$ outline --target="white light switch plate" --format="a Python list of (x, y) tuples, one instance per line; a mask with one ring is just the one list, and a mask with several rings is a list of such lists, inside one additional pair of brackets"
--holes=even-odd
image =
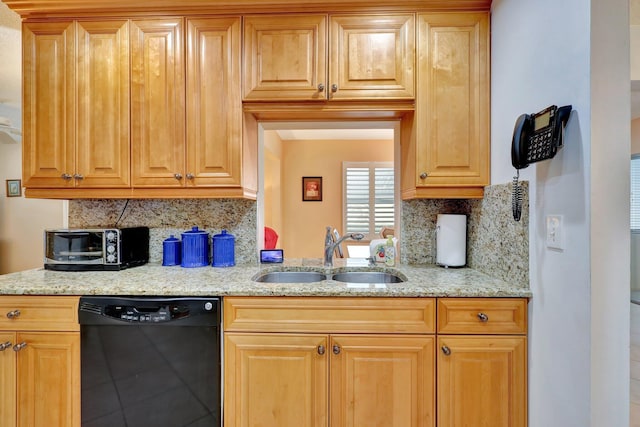
[(547, 248), (560, 250), (564, 250), (564, 240), (563, 219), (563, 215), (546, 215), (546, 244)]

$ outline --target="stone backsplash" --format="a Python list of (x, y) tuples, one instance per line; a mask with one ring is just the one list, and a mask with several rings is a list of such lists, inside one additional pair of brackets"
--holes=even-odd
[[(523, 182), (524, 194), (522, 218), (520, 222), (513, 221), (511, 210), (511, 183), (486, 187), (484, 198), (479, 200), (415, 200), (402, 202), (402, 223), (400, 247), (401, 262), (411, 264), (431, 264), (435, 262), (435, 226), (438, 213), (457, 213), (467, 215), (467, 266), (525, 288), (529, 286), (528, 226), (529, 216), (528, 183)], [(132, 200), (73, 200), (69, 202), (69, 227), (121, 227), (145, 225), (150, 227), (150, 261), (162, 262), (162, 241), (171, 235), (179, 238), (181, 233), (196, 226), (212, 235), (220, 233), (223, 228), (235, 237), (235, 255), (237, 264), (257, 262), (256, 240), (257, 206), (254, 201), (238, 199), (199, 199), (155, 200), (136, 199)]]
[(255, 201), (239, 199), (133, 199), (128, 201), (124, 200), (70, 200), (69, 205), (69, 227), (113, 227), (148, 226), (150, 230), (150, 262), (162, 262), (162, 241), (171, 235), (180, 238), (181, 233), (191, 229), (196, 226), (212, 235), (219, 234), (224, 228), (235, 237), (235, 264), (243, 264), (257, 262), (256, 247), (257, 210)]
[(512, 216), (511, 197), (512, 183), (485, 187), (484, 199), (458, 200), (443, 199), (439, 200), (422, 199), (402, 202), (402, 224), (400, 248), (402, 262), (410, 264), (428, 264), (435, 263), (435, 233), (437, 214), (467, 214), (467, 266), (522, 287), (529, 287), (529, 243), (528, 239), (529, 213), (528, 182), (522, 182), (523, 190), (522, 216), (519, 222), (514, 221)]

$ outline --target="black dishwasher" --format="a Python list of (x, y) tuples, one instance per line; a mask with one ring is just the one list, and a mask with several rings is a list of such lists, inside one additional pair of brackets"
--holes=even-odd
[(221, 391), (220, 298), (117, 297), (87, 296), (80, 299), (79, 318), (81, 333), (81, 415), (83, 427), (126, 427), (137, 426), (176, 427), (221, 426)]

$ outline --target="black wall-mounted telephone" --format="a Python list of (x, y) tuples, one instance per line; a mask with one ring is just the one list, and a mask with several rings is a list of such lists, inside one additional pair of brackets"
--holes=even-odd
[(512, 206), (514, 219), (519, 222), (521, 215), (522, 190), (518, 182), (520, 169), (525, 168), (532, 163), (553, 158), (559, 148), (563, 146), (564, 129), (571, 113), (572, 109), (571, 105), (560, 107), (553, 105), (535, 114), (523, 114), (518, 117), (514, 129), (511, 150), (512, 163), (518, 172), (513, 183)]

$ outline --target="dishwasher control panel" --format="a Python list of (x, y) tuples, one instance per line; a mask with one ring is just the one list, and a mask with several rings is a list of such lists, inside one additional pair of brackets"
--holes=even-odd
[(216, 297), (210, 298), (187, 298), (133, 297), (129, 298), (117, 297), (82, 297), (78, 311), (80, 324), (159, 324), (176, 322), (180, 324), (199, 325), (206, 324), (215, 326), (220, 324), (220, 298)]

